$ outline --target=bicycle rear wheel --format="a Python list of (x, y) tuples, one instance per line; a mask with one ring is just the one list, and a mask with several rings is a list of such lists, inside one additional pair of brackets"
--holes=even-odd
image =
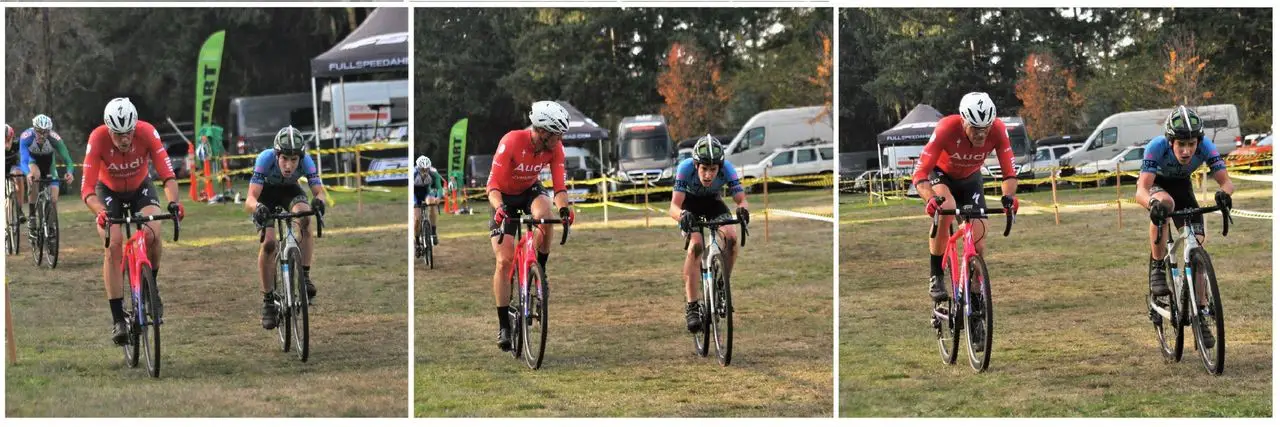
[(524, 353), (526, 365), (535, 370), (540, 368), (544, 356), (548, 325), (548, 304), (549, 289), (545, 279), (545, 275), (538, 263), (532, 263), (529, 270), (529, 290), (523, 299), (523, 307), (527, 308), (521, 311), (528, 313), (520, 324), (522, 329), (521, 333), (524, 343)]
[[(989, 278), (985, 262), (980, 256), (975, 255), (970, 261), (968, 286), (970, 295), (968, 299), (969, 305), (965, 311), (964, 319), (967, 332), (969, 355), (971, 367), (978, 372), (984, 372), (989, 365), (993, 341), (993, 307), (990, 290)], [(976, 349), (980, 345), (981, 350)]]
[(141, 340), (146, 350), (148, 371), (151, 377), (158, 378), (160, 374), (161, 362), (161, 346), (160, 321), (159, 314), (156, 309), (158, 305), (158, 291), (155, 285), (151, 272), (147, 267), (140, 274), (140, 289), (143, 303), (142, 308), (143, 314), (142, 318), (145, 323), (141, 329)]
[(306, 362), (309, 357), (309, 299), (304, 281), (302, 279), (301, 257), (300, 250), (296, 247), (290, 247), (287, 253), (290, 274), (289, 278), (292, 297), (288, 304), (294, 342), (299, 357), (302, 362)]
[(59, 226), (56, 205), (46, 199), (42, 208), (45, 220), (42, 228), (44, 235), (45, 248), (47, 256), (47, 263), (51, 269), (56, 268), (59, 257)]
[[(1225, 355), (1225, 333), (1222, 309), (1215, 273), (1208, 253), (1202, 248), (1193, 248), (1190, 254), (1192, 289), (1203, 288), (1206, 299), (1205, 304), (1193, 306), (1199, 308), (1200, 313), (1191, 313), (1192, 326), (1195, 331), (1195, 337), (1204, 366), (1208, 372), (1214, 375), (1221, 375), (1224, 369)], [(1211, 341), (1204, 341), (1204, 330), (1208, 331)], [(1191, 298), (1199, 298), (1196, 294)]]
[(731, 363), (732, 348), (733, 318), (729, 280), (724, 273), (724, 253), (717, 253), (712, 259), (711, 265), (712, 275), (712, 294), (705, 299), (709, 306), (708, 311), (710, 318), (719, 363), (723, 366), (727, 366)]

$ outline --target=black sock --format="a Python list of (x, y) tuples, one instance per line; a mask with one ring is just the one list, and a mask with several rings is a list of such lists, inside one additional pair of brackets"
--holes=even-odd
[(304, 265), (302, 266), (303, 272), (303, 273), (309, 275), (310, 270), (310, 266)]
[(437, 235), (437, 226), (433, 225), (431, 227), (431, 233), (433, 236)]
[(943, 273), (943, 265), (942, 267), (943, 256), (935, 255), (930, 255), (930, 264), (931, 274), (934, 276), (941, 276)]
[(34, 216), (35, 210), (35, 204), (33, 203), (28, 203), (28, 216)]
[(546, 266), (549, 256), (549, 253), (545, 253), (539, 252), (537, 255), (537, 259), (540, 266), (545, 275), (547, 271)]
[(510, 327), (508, 314), (509, 306), (503, 306), (497, 307), (497, 311), (499, 322), (500, 328), (504, 330), (509, 330)]
[(152, 269), (153, 277), (153, 284), (158, 282), (158, 273), (159, 269), (158, 267)]
[(111, 315), (112, 315), (113, 323), (120, 322), (124, 322), (124, 314), (122, 304), (123, 298), (116, 298), (114, 299), (109, 299), (109, 303)]

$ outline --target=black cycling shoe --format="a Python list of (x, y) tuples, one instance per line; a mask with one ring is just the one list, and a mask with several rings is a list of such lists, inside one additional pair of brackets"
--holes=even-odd
[(501, 351), (511, 351), (511, 335), (509, 330), (505, 328), (500, 328), (498, 333), (497, 344)]
[(128, 342), (128, 329), (127, 325), (124, 321), (114, 322), (111, 330), (112, 334), (112, 342), (118, 346), (125, 346)]
[(278, 325), (278, 310), (274, 301), (268, 300), (264, 300), (263, 303), (261, 323), (263, 328), (268, 330), (275, 329)]
[(942, 276), (935, 276), (931, 275), (929, 281), (929, 293), (934, 303), (941, 303), (947, 301), (948, 297), (948, 293), (943, 284)]
[(309, 273), (303, 272), (303, 281), (305, 285), (307, 293), (309, 299), (315, 298), (317, 291), (315, 286), (312, 282), (309, 276)]
[(1167, 285), (1165, 268), (1163, 260), (1158, 261), (1152, 260), (1150, 264), (1149, 282), (1152, 295), (1159, 297), (1170, 295), (1170, 290)]
[(690, 333), (698, 333), (703, 327), (699, 301), (688, 302), (686, 309), (686, 324), (687, 328)]

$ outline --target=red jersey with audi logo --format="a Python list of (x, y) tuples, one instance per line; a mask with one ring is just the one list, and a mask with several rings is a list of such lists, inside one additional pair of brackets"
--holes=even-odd
[(126, 152), (119, 151), (112, 142), (107, 126), (101, 125), (94, 129), (88, 139), (81, 190), (82, 199), (94, 194), (96, 184), (100, 181), (113, 192), (128, 192), (136, 190), (147, 176), (150, 164), (154, 164), (161, 181), (175, 178), (169, 159), (156, 129), (149, 123), (139, 120), (136, 125), (130, 150)]
[(562, 143), (556, 143), (541, 151), (535, 152), (532, 142), (533, 132), (532, 128), (508, 132), (501, 140), (495, 154), (487, 184), (487, 191), (497, 190), (506, 195), (518, 195), (530, 189), (538, 180), (540, 172), (550, 165), (554, 192), (566, 191), (564, 166), (565, 162)]
[(913, 175), (913, 183), (918, 183), (928, 179), (928, 174), (936, 168), (940, 169), (949, 177), (957, 179), (965, 178), (979, 171), (990, 153), (995, 152), (1005, 177), (1016, 177), (1016, 172), (1013, 165), (1013, 153), (1004, 123), (998, 119), (994, 121), (982, 146), (975, 147), (964, 133), (962, 117), (958, 114), (945, 117), (938, 122), (934, 132), (922, 152), (918, 166)]

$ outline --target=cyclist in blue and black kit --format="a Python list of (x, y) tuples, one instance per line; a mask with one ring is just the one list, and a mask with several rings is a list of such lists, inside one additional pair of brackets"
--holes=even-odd
[[(312, 158), (306, 155), (306, 144), (302, 133), (291, 125), (280, 130), (275, 136), (273, 148), (264, 150), (256, 159), (245, 206), (247, 210), (253, 213), (253, 219), (259, 230), (275, 226), (270, 216), (277, 208), (296, 213), (312, 211), (323, 217), (327, 203), (326, 194), (317, 168)], [(277, 325), (277, 311), (271, 295), (274, 278), (276, 272), (272, 261), (278, 246), (273, 232), (267, 232), (259, 252), (258, 263), (263, 295), (262, 326), (266, 329), (274, 329)], [(313, 241), (310, 231), (310, 217), (298, 217), (299, 235), (298, 244), (302, 254), (302, 279), (305, 284), (309, 297), (315, 298), (316, 289), (309, 276), (313, 252)], [(310, 204), (298, 181), (303, 177), (307, 179), (313, 198)]]
[[(421, 156), (415, 160), (415, 168), (413, 174), (414, 198), (414, 237), (420, 232), (417, 228), (421, 222), (422, 204), (438, 203), (442, 196), (444, 188), (442, 177), (432, 165), (430, 159), (425, 156)], [(431, 208), (429, 212), (429, 218), (431, 225), (431, 233), (432, 245), (438, 245), (437, 228), (437, 209)]]
[[(48, 116), (41, 114), (33, 118), (32, 122), (33, 126), (22, 133), (19, 139), (20, 160), (19, 166), (30, 182), (34, 183), (35, 180), (57, 178), (57, 170), (54, 166), (54, 156), (55, 152), (60, 155), (66, 169), (61, 179), (68, 183), (72, 183), (75, 163), (71, 158), (60, 136), (52, 130), (53, 125), (52, 121)], [(56, 205), (59, 194), (60, 186), (60, 181), (52, 181), (50, 185), (52, 193), (51, 201)], [(36, 193), (33, 191), (28, 193), (27, 202), (29, 216), (34, 215)], [(35, 221), (29, 223), (29, 232), (34, 233)]]
[[(1195, 111), (1185, 106), (1176, 107), (1166, 121), (1164, 135), (1153, 138), (1145, 148), (1143, 161), (1136, 192), (1136, 198), (1140, 204), (1149, 209), (1152, 222), (1147, 242), (1152, 242), (1149, 280), (1151, 293), (1156, 296), (1165, 296), (1171, 294), (1166, 281), (1164, 259), (1166, 249), (1163, 244), (1156, 243), (1156, 224), (1165, 221), (1166, 216), (1176, 210), (1199, 207), (1193, 191), (1190, 175), (1204, 163), (1221, 189), (1215, 193), (1215, 202), (1229, 210), (1232, 205), (1231, 195), (1234, 191), (1234, 186), (1227, 173), (1225, 163), (1211, 140), (1204, 136), (1202, 121)], [(1203, 245), (1205, 237), (1203, 215), (1195, 215), (1189, 222), (1196, 239)], [(1167, 241), (1170, 230), (1166, 227), (1159, 241)], [(1175, 219), (1175, 226), (1184, 227), (1183, 219)]]
[[(708, 134), (695, 143), (693, 157), (682, 161), (676, 168), (676, 174), (669, 215), (678, 222), (683, 235), (692, 234), (683, 269), (684, 287), (687, 302), (685, 315), (687, 329), (692, 333), (702, 328), (696, 284), (699, 280), (700, 261), (704, 237), (691, 226), (700, 219), (705, 222), (729, 219), (731, 215), (722, 198), (723, 189), (727, 188), (737, 206), (737, 215), (744, 223), (749, 221), (746, 196), (735, 167), (724, 158), (724, 150), (719, 141)], [(726, 227), (719, 230), (724, 242), (725, 254), (724, 277), (729, 277), (737, 255), (736, 244), (738, 237), (736, 228)]]

